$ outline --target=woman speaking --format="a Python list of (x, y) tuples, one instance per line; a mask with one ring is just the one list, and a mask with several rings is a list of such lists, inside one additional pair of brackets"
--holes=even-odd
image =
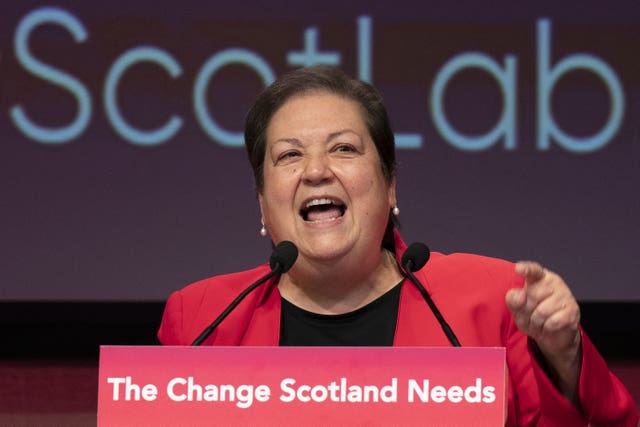
[[(635, 404), (620, 381), (611, 374), (601, 356), (579, 326), (579, 306), (561, 277), (533, 262), (511, 262), (468, 254), (445, 255), (434, 253), (425, 267), (416, 271), (403, 257), (407, 248), (395, 227), (400, 210), (396, 195), (394, 138), (381, 97), (369, 84), (349, 78), (334, 67), (313, 67), (296, 70), (280, 78), (259, 96), (246, 118), (245, 141), (255, 180), (262, 223), (261, 233), (276, 245), (284, 241), (294, 242), (299, 254), (292, 267), (282, 274), (274, 274), (235, 306), (203, 340), (204, 345), (337, 346), (446, 346), (458, 341), (465, 346), (506, 346), (508, 378), (507, 426), (549, 425), (554, 426), (636, 426), (639, 416)], [(265, 264), (251, 270), (205, 279), (170, 295), (158, 334), (164, 345), (188, 345), (250, 285), (271, 271)], [(409, 279), (417, 279), (427, 290), (421, 289)]]

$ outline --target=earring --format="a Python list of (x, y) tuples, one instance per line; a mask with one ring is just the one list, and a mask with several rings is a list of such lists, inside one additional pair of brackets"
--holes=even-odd
[(260, 230), (260, 234), (262, 237), (266, 237), (268, 233), (266, 228), (263, 224)]
[(398, 217), (400, 213), (400, 209), (396, 206), (394, 206), (392, 210), (392, 214), (397, 217)]

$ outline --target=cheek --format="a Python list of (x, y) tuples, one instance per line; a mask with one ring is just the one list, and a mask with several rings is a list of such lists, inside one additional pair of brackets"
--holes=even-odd
[(283, 203), (290, 200), (294, 197), (294, 189), (295, 191), (294, 179), (292, 179), (292, 174), (287, 173), (285, 174), (270, 174), (265, 181), (263, 196), (269, 204), (271, 209), (278, 209), (279, 207), (283, 207)]

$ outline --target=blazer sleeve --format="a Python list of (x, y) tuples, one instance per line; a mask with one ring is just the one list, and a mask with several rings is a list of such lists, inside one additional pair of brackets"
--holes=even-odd
[[(622, 383), (609, 369), (606, 363), (584, 331), (582, 331), (582, 362), (579, 383), (579, 392), (580, 408), (575, 407), (560, 393), (549, 378), (536, 356), (538, 352), (533, 341), (528, 337), (526, 346), (530, 357), (534, 383), (531, 383), (531, 376), (526, 374), (518, 386), (521, 412), (517, 424), (521, 426), (533, 426), (598, 427), (637, 427), (640, 416), (634, 401)], [(529, 412), (526, 408), (533, 409), (526, 401), (531, 391), (536, 389), (540, 407)]]
[[(579, 397), (579, 407), (575, 406), (560, 393), (547, 374), (535, 342), (518, 329), (509, 312), (506, 310), (504, 321), (506, 335), (505, 344), (507, 348), (507, 365), (509, 370), (511, 394), (514, 406), (510, 408), (514, 413), (510, 416), (510, 425), (533, 427), (551, 426), (576, 427), (637, 427), (640, 416), (636, 405), (629, 393), (620, 381), (609, 369), (606, 363), (585, 332), (581, 328), (582, 361), (578, 387)], [(510, 287), (520, 287), (519, 277), (511, 278)]]
[(640, 416), (636, 404), (623, 384), (609, 369), (604, 360), (588, 337), (583, 332), (583, 360), (579, 392), (584, 411), (592, 425), (621, 426), (640, 426)]

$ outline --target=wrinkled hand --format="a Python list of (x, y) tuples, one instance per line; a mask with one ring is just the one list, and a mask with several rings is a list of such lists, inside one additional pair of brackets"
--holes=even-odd
[(577, 302), (568, 287), (560, 276), (544, 268), (536, 262), (523, 261), (516, 264), (515, 271), (526, 279), (523, 289), (510, 289), (506, 295), (506, 303), (513, 315), (516, 324), (521, 331), (533, 339), (542, 353), (551, 369), (551, 378), (562, 393), (571, 400), (575, 402), (581, 363), (581, 336), (579, 328), (580, 312)]

